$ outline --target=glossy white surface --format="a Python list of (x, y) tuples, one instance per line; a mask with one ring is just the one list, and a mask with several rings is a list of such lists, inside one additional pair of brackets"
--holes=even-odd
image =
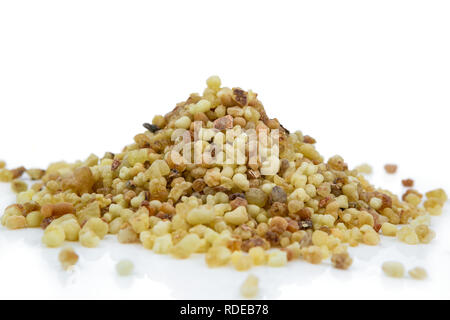
[[(275, 299), (362, 298), (427, 298), (431, 299), (450, 298), (450, 276), (448, 271), (450, 267), (450, 237), (448, 231), (450, 227), (450, 214), (448, 207), (443, 216), (432, 219), (432, 228), (437, 231), (437, 238), (429, 245), (410, 246), (399, 242), (393, 238), (383, 237), (380, 246), (372, 247), (363, 245), (349, 250), (355, 262), (347, 272), (333, 269), (328, 261), (319, 266), (311, 265), (302, 261), (293, 261), (283, 268), (256, 267), (247, 272), (239, 272), (229, 267), (210, 269), (206, 266), (203, 255), (197, 255), (187, 260), (177, 260), (169, 256), (157, 255), (137, 244), (124, 245), (117, 242), (115, 236), (109, 236), (95, 249), (82, 248), (78, 243), (70, 243), (80, 256), (79, 262), (74, 269), (68, 272), (63, 271), (57, 259), (59, 249), (48, 249), (41, 244), (42, 229), (8, 230), (0, 226), (0, 298), (109, 298), (132, 299), (223, 299), (240, 298), (239, 287), (249, 272), (259, 276), (261, 289), (259, 298)], [(381, 264), (388, 260), (402, 261), (407, 269), (419, 266), (425, 267), (430, 277), (422, 282), (407, 277), (402, 279), (390, 279), (381, 272)], [(120, 277), (116, 274), (115, 264), (122, 259), (131, 259), (135, 265), (135, 270), (132, 276)], [(15, 199), (6, 184), (0, 184), (1, 210)]]

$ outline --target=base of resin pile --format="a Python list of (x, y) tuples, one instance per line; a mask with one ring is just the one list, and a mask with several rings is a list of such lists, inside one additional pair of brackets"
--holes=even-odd
[[(59, 247), (66, 241), (79, 241), (84, 247), (96, 247), (107, 234), (116, 234), (120, 243), (139, 243), (158, 254), (170, 254), (177, 258), (184, 259), (195, 253), (204, 253), (207, 265), (211, 267), (231, 265), (238, 270), (246, 270), (255, 265), (284, 266), (288, 261), (300, 259), (316, 265), (329, 258), (336, 268), (346, 269), (353, 263), (347, 248), (361, 245), (377, 245), (380, 241), (379, 233), (395, 237), (408, 244), (430, 243), (435, 233), (428, 227), (431, 216), (440, 215), (447, 196), (441, 188), (426, 193), (426, 199), (416, 190), (410, 189), (400, 198), (386, 190), (375, 189), (358, 170), (349, 170), (342, 157), (335, 156), (325, 161), (315, 147), (315, 140), (299, 131), (290, 134), (276, 119), (269, 119), (255, 92), (222, 87), (219, 77), (210, 77), (203, 95), (193, 94), (165, 116), (154, 116), (152, 124), (145, 124), (146, 131), (135, 136), (134, 141), (119, 153), (107, 153), (101, 158), (91, 154), (86, 160), (70, 164), (63, 162), (53, 163), (45, 170), (20, 168), (9, 170), (0, 162), (0, 181), (11, 182), (13, 190), (17, 192), (17, 203), (6, 208), (0, 223), (10, 229), (39, 227), (44, 229), (42, 240), (47, 247)], [(190, 130), (193, 138), (194, 123), (200, 123), (202, 134), (201, 148), (206, 149), (217, 142), (217, 132), (253, 129), (257, 132), (279, 130), (279, 157), (270, 160), (276, 165), (276, 171), (270, 175), (261, 174), (261, 163), (249, 165), (217, 164), (186, 164), (171, 138), (176, 129)], [(25, 173), (35, 182), (30, 188), (19, 178)], [(229, 147), (234, 148), (239, 139), (225, 142)], [(216, 129), (216, 136), (211, 136), (212, 129)], [(274, 151), (268, 147), (269, 156)]]

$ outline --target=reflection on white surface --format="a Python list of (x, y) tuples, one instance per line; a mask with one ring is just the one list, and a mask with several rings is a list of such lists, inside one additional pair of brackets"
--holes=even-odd
[[(239, 287), (250, 272), (260, 278), (260, 293), (257, 298), (269, 299), (396, 298), (450, 298), (450, 264), (449, 235), (446, 231), (450, 226), (449, 210), (447, 208), (441, 217), (433, 217), (432, 226), (437, 232), (437, 238), (429, 245), (410, 246), (384, 236), (379, 246), (372, 247), (363, 245), (349, 249), (354, 261), (350, 271), (333, 270), (329, 261), (317, 266), (300, 260), (292, 262), (283, 268), (256, 267), (246, 272), (238, 272), (230, 267), (211, 269), (206, 266), (203, 255), (195, 255), (189, 259), (180, 261), (168, 256), (155, 254), (138, 244), (119, 244), (115, 236), (109, 235), (94, 249), (85, 248), (76, 243), (70, 243), (81, 257), (74, 269), (63, 271), (57, 257), (60, 249), (45, 248), (41, 243), (42, 229), (7, 230), (4, 226), (0, 228), (0, 299), (14, 298), (137, 299), (240, 299)], [(403, 262), (407, 270), (417, 266), (426, 267), (430, 277), (422, 282), (408, 278), (400, 279), (390, 279), (383, 275), (380, 266), (385, 260), (397, 260)], [(129, 277), (119, 277), (116, 273), (115, 264), (122, 259), (131, 259), (136, 267)], [(7, 184), (0, 184), (0, 211), (15, 200)]]

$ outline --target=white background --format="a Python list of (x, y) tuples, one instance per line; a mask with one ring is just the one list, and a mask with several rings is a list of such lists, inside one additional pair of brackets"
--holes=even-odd
[[(208, 75), (219, 74), (226, 86), (238, 86), (258, 92), (270, 116), (276, 117), (290, 130), (300, 129), (318, 140), (317, 149), (327, 157), (340, 153), (352, 167), (366, 161), (375, 167), (373, 183), (401, 193), (400, 179), (410, 177), (415, 179), (419, 190), (426, 191), (437, 186), (450, 190), (449, 159), (450, 47), (450, 3), (446, 1), (115, 1), (17, 1), (0, 1), (0, 159), (6, 160), (10, 166), (44, 167), (51, 161), (84, 159), (92, 152), (102, 156), (105, 151), (118, 152), (156, 114), (165, 114), (192, 92), (202, 92)], [(0, 298), (239, 298), (238, 287), (247, 274), (228, 269), (207, 270), (201, 256), (184, 262), (156, 255), (138, 246), (116, 244), (114, 237), (92, 250), (76, 247), (82, 257), (75, 271), (68, 274), (61, 271), (56, 258), (58, 250), (43, 248), (40, 242), (41, 230), (8, 231), (0, 227)], [(251, 270), (261, 278), (261, 298), (450, 298), (450, 253), (449, 242), (450, 214), (448, 209), (432, 223), (439, 234), (433, 245), (412, 247), (383, 238), (381, 247), (361, 246), (351, 251), (356, 260), (350, 273), (334, 270), (328, 265), (314, 266), (298, 261), (283, 269), (257, 268)], [(424, 282), (388, 279), (381, 274), (380, 264), (387, 259), (403, 261), (407, 267), (426, 266), (431, 278)], [(128, 279), (117, 279), (113, 264), (121, 258), (131, 258), (136, 264), (136, 274)], [(0, 211), (15, 200), (7, 185), (0, 183)], [(383, 174), (382, 166), (386, 162), (398, 163), (400, 172), (394, 177)]]

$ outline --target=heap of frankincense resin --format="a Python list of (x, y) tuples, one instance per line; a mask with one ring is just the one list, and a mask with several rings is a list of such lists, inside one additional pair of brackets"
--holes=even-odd
[[(447, 196), (441, 188), (423, 194), (411, 188), (400, 198), (388, 191), (374, 188), (358, 170), (350, 170), (341, 156), (333, 156), (326, 162), (315, 147), (315, 140), (299, 131), (289, 132), (275, 119), (269, 119), (255, 92), (221, 86), (220, 78), (213, 76), (208, 79), (203, 95), (193, 94), (165, 116), (156, 115), (151, 124), (144, 124), (145, 132), (136, 135), (133, 142), (118, 153), (107, 153), (101, 158), (91, 154), (86, 160), (73, 163), (59, 162), (51, 164), (46, 170), (18, 168), (9, 171), (1, 164), (0, 181), (10, 181), (17, 194), (17, 203), (6, 208), (1, 223), (9, 229), (39, 227), (44, 229), (42, 242), (49, 247), (59, 247), (66, 241), (79, 241), (84, 247), (96, 247), (107, 234), (116, 234), (120, 243), (141, 243), (146, 248), (160, 254), (170, 254), (177, 258), (186, 258), (195, 253), (203, 253), (210, 268), (231, 264), (238, 270), (245, 270), (257, 265), (281, 266), (297, 258), (316, 265), (329, 258), (335, 267), (345, 269), (353, 263), (347, 248), (361, 245), (378, 245), (381, 233), (409, 244), (429, 243), (435, 235), (429, 227), (431, 216), (440, 215)], [(29, 187), (19, 178), (26, 172), (35, 183)]]

